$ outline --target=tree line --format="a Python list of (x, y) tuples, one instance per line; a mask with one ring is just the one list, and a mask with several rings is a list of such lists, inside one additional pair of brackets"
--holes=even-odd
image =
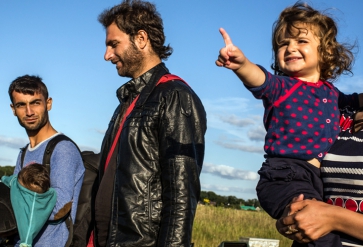
[(12, 175), (15, 167), (13, 166), (0, 166), (0, 178), (5, 175), (10, 176), (8, 175)]
[(261, 207), (258, 200), (256, 199), (247, 199), (249, 200), (240, 199), (235, 196), (225, 196), (217, 195), (215, 192), (211, 191), (201, 191), (200, 198), (200, 202), (204, 204), (209, 204), (217, 206), (228, 207), (230, 207), (238, 209), (243, 205), (244, 206), (250, 206), (257, 207), (261, 208)]

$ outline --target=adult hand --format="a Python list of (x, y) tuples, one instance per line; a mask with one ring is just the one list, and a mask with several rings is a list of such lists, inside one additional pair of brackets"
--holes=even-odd
[(225, 47), (223, 47), (220, 51), (218, 58), (215, 63), (217, 64), (215, 65), (222, 67), (222, 66), (232, 70), (237, 70), (242, 66), (246, 59), (244, 55), (240, 49), (238, 47), (234, 46), (227, 32), (222, 28), (219, 29), (219, 30), (223, 38), (225, 43)]
[[(286, 237), (290, 239), (295, 240), (299, 242), (307, 242), (316, 240), (321, 237), (324, 236), (334, 230), (334, 220), (333, 211), (336, 207), (320, 201), (312, 200), (303, 200), (294, 202), (289, 206), (291, 212), (295, 212), (287, 216), (283, 217), (276, 222), (276, 226), (279, 232)], [(298, 231), (290, 234), (292, 228)]]
[(312, 240), (305, 238), (303, 237), (305, 237), (302, 233), (302, 232), (297, 229), (296, 222), (293, 221), (293, 223), (289, 225), (285, 225), (283, 221), (286, 217), (292, 215), (297, 212), (291, 210), (290, 205), (291, 207), (291, 203), (302, 201), (303, 201), (304, 197), (302, 194), (297, 197), (293, 198), (290, 204), (286, 206), (286, 207), (281, 218), (280, 219), (276, 221), (276, 228), (280, 234), (286, 237), (287, 238), (300, 242), (309, 242)]

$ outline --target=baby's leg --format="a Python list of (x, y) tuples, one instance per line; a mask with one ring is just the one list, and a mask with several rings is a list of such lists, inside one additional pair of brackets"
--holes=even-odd
[[(320, 178), (320, 169), (306, 161), (287, 158), (267, 158), (262, 167), (259, 171), (260, 179), (256, 188), (259, 201), (263, 209), (273, 218), (277, 219), (281, 217), (287, 205), (291, 202), (293, 198), (301, 194), (304, 194), (304, 199), (310, 199), (314, 198), (317, 200), (322, 201), (323, 193), (323, 186), (322, 181)], [(302, 244), (294, 241), (292, 247), (340, 247), (342, 246), (339, 235), (332, 233), (330, 233), (313, 242)]]
[(284, 210), (294, 197), (304, 193), (304, 199), (310, 199), (314, 198), (322, 202), (323, 188), (322, 180), (320, 178), (320, 169), (312, 165), (305, 161), (296, 159), (275, 157), (271, 158), (270, 157), (266, 159), (258, 173), (260, 174), (260, 179), (256, 188), (258, 198), (262, 207), (272, 218), (277, 219), (281, 217)]

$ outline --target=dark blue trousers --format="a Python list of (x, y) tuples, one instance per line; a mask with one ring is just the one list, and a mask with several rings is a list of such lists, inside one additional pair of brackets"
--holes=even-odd
[[(265, 157), (266, 159), (259, 171), (260, 179), (256, 187), (257, 195), (261, 206), (273, 219), (279, 219), (287, 205), (291, 202), (293, 198), (303, 193), (305, 199), (310, 199), (315, 198), (316, 200), (323, 201), (323, 184), (320, 175), (320, 169), (303, 160), (289, 158), (273, 157)], [(339, 235), (331, 233), (313, 242), (305, 244), (294, 242), (292, 246), (295, 247), (342, 247)]]

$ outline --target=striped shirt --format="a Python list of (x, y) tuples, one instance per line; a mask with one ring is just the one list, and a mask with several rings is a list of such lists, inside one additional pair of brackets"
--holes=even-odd
[[(358, 213), (363, 213), (363, 129), (355, 133), (352, 133), (353, 121), (353, 113), (345, 112), (342, 116), (340, 123), (341, 131), (337, 139), (322, 162), (321, 171), (321, 175), (324, 186), (324, 201), (330, 204), (342, 207)], [(343, 246), (363, 246), (363, 241), (356, 239), (345, 234), (341, 234), (341, 238)]]

